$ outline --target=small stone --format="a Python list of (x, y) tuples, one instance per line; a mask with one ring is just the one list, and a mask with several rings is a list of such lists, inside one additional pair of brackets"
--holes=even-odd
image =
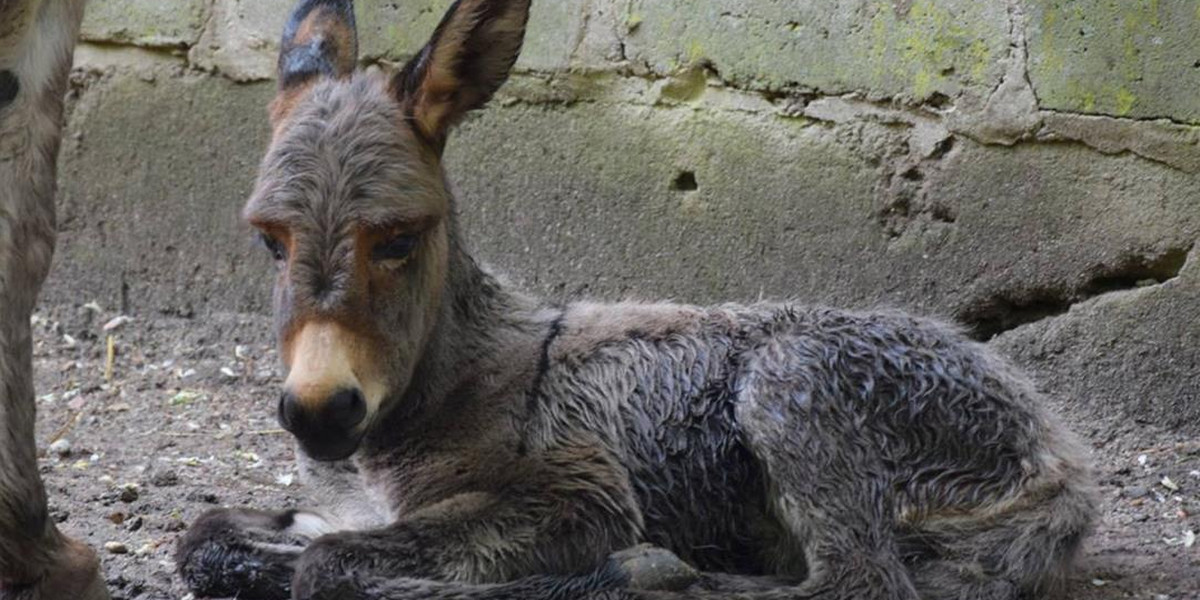
[(139, 493), (136, 484), (126, 484), (122, 486), (119, 497), (122, 502), (131, 503), (139, 499)]
[(186, 498), (190, 501), (195, 502), (202, 502), (208, 504), (220, 504), (220, 497), (214, 493), (195, 490), (187, 494)]
[(143, 517), (139, 516), (135, 516), (127, 521), (126, 527), (128, 531), (133, 532), (140, 530), (144, 524)]
[(51, 505), (48, 512), (51, 519), (56, 523), (60, 524), (66, 522), (69, 518), (70, 514), (69, 511)]
[(111, 541), (104, 544), (104, 549), (111, 554), (126, 554), (130, 551), (125, 544), (120, 542)]
[(198, 392), (190, 390), (179, 390), (169, 401), (170, 406), (182, 406), (190, 404), (195, 401), (200, 399), (204, 396)]
[(68, 457), (71, 454), (72, 448), (71, 442), (66, 438), (54, 441), (49, 447), (50, 452), (62, 458)]
[(1128, 498), (1135, 499), (1142, 498), (1150, 494), (1149, 489), (1143, 486), (1135, 486), (1137, 485), (1124, 488), (1123, 495)]
[(150, 480), (151, 484), (157, 487), (172, 487), (179, 484), (179, 478), (176, 472), (167, 470), (155, 473)]
[(630, 588), (651, 591), (682, 591), (697, 581), (700, 574), (669, 551), (646, 544), (614, 553), (611, 557), (628, 577)]
[(128, 316), (122, 315), (112, 319), (103, 325), (103, 331), (108, 332), (115, 330), (123, 326), (132, 320), (132, 318)]

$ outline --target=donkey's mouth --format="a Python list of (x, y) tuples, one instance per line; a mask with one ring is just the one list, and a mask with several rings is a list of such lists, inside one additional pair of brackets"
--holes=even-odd
[(311, 459), (322, 462), (331, 462), (347, 459), (355, 453), (360, 445), (362, 434), (352, 434), (348, 436), (339, 436), (338, 438), (323, 436), (306, 437), (296, 436), (302, 452)]
[(347, 458), (357, 450), (365, 431), (364, 422), (367, 418), (367, 406), (362, 394), (357, 389), (347, 388), (338, 390), (320, 402), (304, 402), (296, 395), (286, 391), (282, 396), (278, 408), (278, 418), (281, 426), (295, 436), (305, 454), (318, 461), (335, 461)]

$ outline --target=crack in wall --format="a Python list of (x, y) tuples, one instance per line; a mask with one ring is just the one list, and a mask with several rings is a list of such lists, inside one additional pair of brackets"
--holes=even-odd
[(956, 311), (956, 319), (968, 326), (971, 337), (980, 341), (986, 341), (1013, 329), (1068, 313), (1075, 306), (1106, 296), (1161, 286), (1179, 277), (1195, 248), (1195, 244), (1185, 247), (1174, 247), (1158, 253), (1136, 253), (1127, 255), (1114, 264), (1099, 267), (1081, 283), (1054, 287), (1013, 288), (996, 292)]

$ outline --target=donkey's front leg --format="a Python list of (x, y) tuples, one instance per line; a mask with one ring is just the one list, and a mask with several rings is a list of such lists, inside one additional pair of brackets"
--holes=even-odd
[[(634, 545), (639, 539), (641, 518), (627, 488), (621, 484), (612, 469), (600, 468), (566, 472), (554, 468), (545, 478), (532, 475), (524, 485), (503, 486), (499, 491), (463, 493), (418, 510), (387, 527), (367, 531), (334, 533), (315, 540), (301, 555), (293, 582), (294, 599), (320, 597), (321, 586), (342, 580), (420, 579), (477, 584), (507, 582), (533, 575), (574, 575), (588, 573), (605, 564), (611, 552)], [(594, 463), (597, 454), (575, 451), (568, 452), (580, 463)]]
[(177, 543), (176, 562), (179, 572), (189, 589), (198, 595), (268, 600), (285, 600), (291, 597), (291, 586), (295, 565), (302, 552), (316, 537), (334, 530), (328, 520), (314, 512), (297, 510), (267, 511), (248, 509), (217, 509), (203, 514)]

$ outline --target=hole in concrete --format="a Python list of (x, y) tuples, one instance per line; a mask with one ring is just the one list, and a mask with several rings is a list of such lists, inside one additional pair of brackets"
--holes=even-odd
[(694, 171), (681, 171), (674, 179), (671, 184), (671, 189), (675, 191), (694, 191), (698, 189), (698, 183)]
[(949, 96), (940, 92), (933, 92), (925, 102), (926, 105), (938, 110), (945, 108), (950, 105), (951, 100)]
[(987, 341), (1000, 334), (1026, 324), (1068, 312), (1073, 305), (1104, 294), (1161, 284), (1177, 277), (1186, 263), (1190, 248), (1174, 248), (1160, 254), (1128, 256), (1118, 264), (1098, 268), (1091, 278), (1075, 287), (1009, 289), (994, 294), (958, 311), (957, 319), (969, 326), (971, 337), (980, 341)]
[(929, 158), (934, 159), (939, 159), (944, 157), (953, 149), (955, 142), (954, 137), (947, 137), (936, 144), (932, 152), (930, 153)]

